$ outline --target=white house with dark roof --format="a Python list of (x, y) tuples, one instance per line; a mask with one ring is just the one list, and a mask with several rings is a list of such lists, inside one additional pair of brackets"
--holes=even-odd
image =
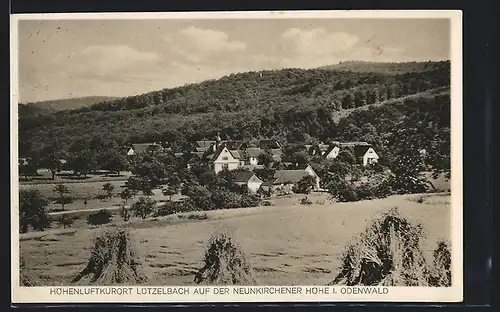
[(233, 170), (238, 168), (242, 165), (240, 159), (241, 156), (238, 151), (234, 150), (230, 150), (224, 145), (220, 145), (211, 156), (211, 159), (213, 163), (213, 169), (216, 174), (221, 171), (226, 170)]
[(234, 183), (241, 186), (246, 185), (251, 193), (257, 193), (258, 189), (259, 189), (263, 182), (261, 179), (256, 176), (253, 172), (247, 171), (241, 171), (235, 173), (233, 180)]
[(365, 142), (346, 142), (344, 143), (340, 143), (339, 145), (341, 149), (346, 148), (350, 148), (353, 152), (356, 159), (359, 162), (364, 166), (371, 164), (378, 163), (379, 156), (374, 149), (369, 143)]
[(378, 154), (375, 151), (372, 146), (358, 146), (354, 147), (354, 152), (356, 159), (360, 159), (364, 167), (365, 166), (377, 163), (379, 158)]

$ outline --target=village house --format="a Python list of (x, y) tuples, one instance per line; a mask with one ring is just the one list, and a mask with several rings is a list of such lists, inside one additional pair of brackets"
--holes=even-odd
[(208, 154), (207, 158), (211, 159), (211, 164), (216, 174), (221, 171), (226, 170), (233, 170), (238, 168), (243, 165), (244, 165), (244, 161), (240, 160), (241, 156), (238, 150), (229, 150), (225, 144), (218, 146), (216, 144), (212, 147), (216, 148), (214, 152)]
[(157, 143), (153, 142), (155, 143), (141, 143), (133, 144), (128, 148), (127, 152), (127, 156), (131, 156), (136, 155), (142, 153), (146, 151), (150, 151), (154, 150), (158, 148), (162, 148), (161, 144)]
[(236, 172), (233, 181), (236, 184), (240, 186), (245, 185), (247, 186), (250, 192), (256, 194), (263, 182), (263, 181), (256, 176), (253, 172), (247, 171), (239, 171), (241, 172)]
[(276, 149), (283, 150), (283, 147), (281, 143), (276, 140), (262, 139), (264, 140), (259, 140), (258, 145), (258, 147), (262, 150), (271, 150)]
[(190, 169), (194, 163), (195, 164), (201, 162), (203, 158), (204, 152), (191, 152), (191, 154), (188, 160), (186, 165), (188, 169)]
[[(274, 160), (281, 160), (282, 151), (281, 148), (274, 148), (281, 146), (278, 142), (270, 140), (261, 140), (250, 144), (246, 142), (222, 140), (218, 134), (214, 142), (207, 148), (206, 148), (200, 160), (208, 162), (210, 168), (212, 168), (216, 174), (223, 170), (233, 170), (239, 168), (243, 168), (253, 170), (263, 168), (263, 164), (259, 164), (259, 156), (265, 153), (269, 153)], [(267, 147), (275, 147), (268, 150), (262, 149), (259, 145)], [(192, 162), (197, 161), (194, 156)], [(199, 141), (197, 146), (201, 145)]]
[(333, 143), (332, 145), (331, 143), (322, 155), (326, 157), (324, 158), (331, 159), (335, 159), (338, 155), (340, 151), (340, 147), (338, 143)]
[(375, 151), (372, 146), (360, 146), (355, 148), (355, 156), (362, 159), (362, 163), (364, 167), (365, 166), (377, 163), (379, 158), (378, 154)]
[(317, 155), (321, 156), (325, 156), (325, 154), (333, 148), (333, 144), (327, 144), (322, 143), (318, 144), (312, 145), (312, 147), (308, 149), (308, 150), (312, 156), (316, 156)]
[(313, 146), (310, 150), (310, 155), (319, 155), (323, 156), (328, 159), (335, 159), (339, 154), (340, 150), (347, 148), (351, 150), (355, 156), (356, 160), (364, 166), (378, 162), (379, 157), (372, 146), (366, 142), (347, 142), (343, 143), (335, 141), (330, 144), (325, 144), (321, 143)]
[(244, 155), (247, 160), (249, 165), (258, 165), (259, 163), (259, 157), (263, 152), (260, 148), (254, 147), (249, 147), (244, 150)]
[(340, 148), (350, 148), (353, 152), (356, 159), (359, 162), (364, 166), (377, 163), (379, 158), (378, 154), (376, 153), (374, 149), (369, 143), (365, 142), (348, 142), (346, 143), (340, 143)]

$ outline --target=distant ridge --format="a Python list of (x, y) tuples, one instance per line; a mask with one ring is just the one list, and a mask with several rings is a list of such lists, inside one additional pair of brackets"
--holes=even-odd
[(87, 96), (85, 97), (72, 98), (64, 99), (60, 99), (44, 101), (24, 103), (20, 103), (20, 105), (25, 105), (40, 109), (51, 111), (69, 110), (74, 109), (90, 106), (97, 103), (107, 101), (118, 99), (118, 97), (100, 96)]
[(337, 64), (330, 65), (319, 67), (319, 69), (334, 70), (348, 71), (359, 72), (373, 72), (387, 74), (402, 74), (411, 72), (415, 72), (415, 73), (427, 71), (433, 69), (436, 62), (431, 61), (425, 62), (402, 62), (398, 63), (394, 62), (379, 62), (357, 61), (345, 61)]

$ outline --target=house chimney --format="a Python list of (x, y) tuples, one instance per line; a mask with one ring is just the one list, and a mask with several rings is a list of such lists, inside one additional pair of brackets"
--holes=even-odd
[(214, 147), (213, 146), (214, 153), (216, 149), (220, 146), (221, 142), (220, 133), (218, 132), (216, 137), (215, 140), (215, 144), (213, 145)]

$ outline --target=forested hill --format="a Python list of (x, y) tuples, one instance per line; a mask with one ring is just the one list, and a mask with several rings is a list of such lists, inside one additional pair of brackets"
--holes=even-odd
[(20, 109), (24, 109), (28, 108), (32, 111), (36, 111), (42, 113), (53, 112), (63, 110), (69, 110), (83, 107), (87, 106), (104, 101), (117, 99), (116, 97), (102, 96), (88, 96), (86, 97), (72, 98), (43, 101), (35, 102), (24, 103), (20, 103)]
[[(439, 119), (433, 121), (436, 133), (445, 128), (448, 121), (442, 121), (442, 109), (449, 110), (449, 94), (450, 72), (449, 61), (423, 64), (420, 71), (396, 73), (369, 72), (326, 69), (289, 69), (233, 74), (220, 79), (103, 102), (76, 109), (59, 111), (48, 115), (19, 113), (20, 155), (28, 155), (54, 145), (59, 149), (70, 152), (107, 146), (104, 142), (113, 142), (112, 146), (122, 146), (126, 143), (156, 141), (170, 142), (180, 149), (188, 142), (213, 137), (219, 131), (222, 137), (240, 140), (255, 138), (275, 138), (284, 142), (307, 142), (349, 139), (374, 141), (382, 149), (386, 148), (388, 139), (380, 140), (389, 133), (390, 127), (423, 113), (431, 119), (435, 116)], [(392, 104), (377, 106), (380, 113), (363, 119), (364, 125), (352, 119), (350, 115), (337, 123), (333, 118), (335, 112), (387, 101)], [(418, 98), (404, 98), (413, 94)]]
[(338, 64), (321, 67), (321, 69), (339, 70), (359, 72), (376, 72), (386, 74), (400, 74), (414, 72), (421, 72), (435, 69), (436, 62), (403, 62), (399, 63), (377, 62), (355, 61), (345, 61)]

